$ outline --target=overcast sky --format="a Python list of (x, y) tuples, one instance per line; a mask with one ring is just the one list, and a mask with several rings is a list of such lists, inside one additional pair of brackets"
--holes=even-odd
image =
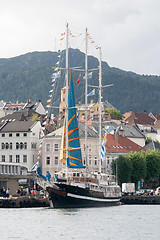
[(7, 58), (17, 56), (28, 52), (37, 51), (55, 51), (55, 38), (58, 45), (60, 34), (65, 31), (65, 26), (68, 21), (71, 31), (78, 33), (85, 32), (86, 26), (89, 32), (98, 45), (102, 47), (102, 52), (103, 60), (107, 62), (111, 67), (117, 67), (121, 69), (131, 71), (142, 74), (147, 74), (160, 75), (160, 0), (95, 0), (54, 0), (0, 0), (0, 58)]

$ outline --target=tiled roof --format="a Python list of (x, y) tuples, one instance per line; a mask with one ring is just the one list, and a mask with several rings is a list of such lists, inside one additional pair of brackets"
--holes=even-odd
[(110, 134), (108, 134), (106, 138), (106, 152), (113, 153), (128, 153), (133, 152), (146, 151), (146, 149), (137, 144), (130, 140), (126, 137), (123, 137), (117, 134), (116, 139), (116, 141), (115, 142), (114, 135)]
[(129, 125), (135, 124), (148, 125), (153, 125), (155, 120), (147, 115), (148, 114), (142, 113), (132, 113), (129, 117), (125, 119), (125, 122)]
[(29, 132), (31, 129), (36, 123), (37, 122), (27, 121), (16, 121), (14, 122), (9, 122), (3, 123), (5, 124), (1, 126), (0, 131), (1, 133), (10, 132)]

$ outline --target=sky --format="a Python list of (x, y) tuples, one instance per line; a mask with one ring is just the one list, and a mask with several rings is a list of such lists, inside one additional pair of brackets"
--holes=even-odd
[(18, 56), (28, 52), (41, 51), (53, 51), (57, 50), (59, 44), (60, 34), (64, 32), (68, 21), (70, 31), (77, 34), (84, 33), (87, 27), (88, 32), (97, 45), (102, 47), (102, 60), (107, 62), (112, 67), (116, 67), (127, 71), (131, 71), (139, 74), (152, 75), (160, 75), (160, 65), (159, 61), (160, 57), (160, 0), (95, 0), (38, 0), (0, 0), (0, 58), (8, 58)]

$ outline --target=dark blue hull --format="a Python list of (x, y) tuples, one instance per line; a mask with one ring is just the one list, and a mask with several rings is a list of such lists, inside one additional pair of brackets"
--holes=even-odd
[(74, 186), (72, 186), (64, 184), (55, 184), (60, 187), (60, 190), (57, 190), (51, 187), (48, 187), (47, 190), (49, 192), (50, 200), (52, 201), (54, 209), (55, 208), (79, 208), (84, 207), (82, 208), (89, 207), (100, 207), (115, 206), (120, 205), (120, 198), (114, 197), (116, 198), (106, 198), (103, 196), (103, 192), (93, 191), (86, 189)]

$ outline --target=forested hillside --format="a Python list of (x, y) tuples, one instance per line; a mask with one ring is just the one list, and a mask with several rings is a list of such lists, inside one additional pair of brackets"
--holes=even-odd
[[(25, 102), (30, 97), (35, 101), (41, 99), (44, 105), (46, 105), (46, 100), (48, 97), (49, 91), (51, 88), (51, 76), (57, 60), (58, 53), (54, 52), (35, 52), (8, 59), (0, 59), (0, 99), (2, 100), (16, 102), (16, 101)], [(119, 69), (109, 67), (107, 63), (103, 61), (102, 68), (103, 75), (102, 80), (102, 84), (105, 85), (113, 83), (113, 87), (104, 88), (102, 95), (103, 96), (103, 100), (108, 99), (109, 102), (123, 113), (131, 108), (135, 111), (139, 112), (144, 110), (156, 112), (160, 112), (159, 106), (160, 106), (160, 76), (148, 76), (140, 75), (130, 72), (123, 71)], [(84, 53), (83, 53), (76, 49), (69, 49), (69, 65), (73, 67), (78, 66), (84, 68)], [(82, 72), (82, 76), (79, 84), (76, 84), (79, 74), (79, 72), (72, 71), (76, 94), (75, 95), (76, 103), (80, 98), (83, 103), (84, 101), (84, 72)], [(62, 71), (61, 78), (57, 80), (54, 96), (55, 104), (58, 104), (60, 99), (60, 90), (64, 85), (64, 71)], [(89, 69), (97, 68), (99, 60), (89, 55), (88, 64)], [(98, 85), (98, 71), (93, 71), (92, 79), (88, 80), (90, 85)], [(98, 91), (96, 88), (96, 93), (94, 97), (94, 101), (98, 100)], [(61, 64), (63, 68), (65, 65), (65, 57)], [(89, 87), (87, 92), (90, 92), (93, 88)]]

